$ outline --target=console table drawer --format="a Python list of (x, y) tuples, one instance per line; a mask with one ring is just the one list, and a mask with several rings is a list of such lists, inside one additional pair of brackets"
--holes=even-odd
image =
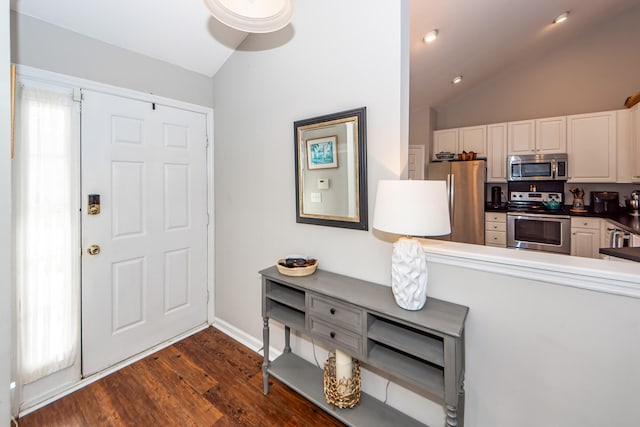
[(354, 333), (345, 329), (319, 319), (312, 316), (310, 319), (310, 329), (311, 335), (352, 353), (357, 357), (361, 357), (363, 353), (362, 336)]
[(321, 297), (311, 294), (309, 301), (310, 312), (334, 324), (338, 324), (359, 333), (362, 329), (363, 321), (363, 314), (362, 310), (347, 304), (325, 297)]

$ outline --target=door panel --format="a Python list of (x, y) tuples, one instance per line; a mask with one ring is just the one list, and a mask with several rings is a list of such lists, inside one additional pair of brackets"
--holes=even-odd
[[(207, 217), (206, 118), (202, 114), (84, 90), (82, 118), (82, 173), (83, 199), (86, 207), (88, 194), (101, 194), (101, 213), (90, 216), (85, 208), (83, 214), (83, 373), (86, 377), (202, 324), (207, 320)], [(100, 245), (100, 254), (87, 255), (89, 245)]]

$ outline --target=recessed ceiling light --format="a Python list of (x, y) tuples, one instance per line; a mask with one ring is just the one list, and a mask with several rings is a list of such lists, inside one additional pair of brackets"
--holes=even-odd
[(558, 24), (556, 23), (561, 23), (567, 20), (569, 15), (569, 12), (567, 11), (558, 16), (553, 22), (553, 23)]
[(430, 43), (434, 41), (438, 36), (438, 31), (439, 30), (435, 29), (431, 31), (424, 36), (423, 41), (426, 43)]
[(452, 79), (451, 83), (454, 84), (458, 84), (462, 81), (463, 77), (463, 76), (459, 75), (461, 76), (456, 76), (456, 77)]

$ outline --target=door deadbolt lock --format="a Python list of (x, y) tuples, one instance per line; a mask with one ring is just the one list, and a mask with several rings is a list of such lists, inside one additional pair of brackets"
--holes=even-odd
[(88, 247), (87, 252), (90, 255), (98, 255), (100, 252), (100, 246), (94, 244)]
[(98, 194), (89, 194), (88, 197), (88, 215), (96, 215), (100, 213), (100, 195)]

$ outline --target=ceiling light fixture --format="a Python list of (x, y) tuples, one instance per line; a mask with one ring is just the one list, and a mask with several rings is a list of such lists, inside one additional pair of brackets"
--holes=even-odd
[(558, 17), (552, 22), (556, 24), (561, 23), (567, 20), (569, 15), (569, 12), (567, 11), (558, 16)]
[(251, 33), (266, 33), (276, 31), (288, 25), (293, 16), (294, 9), (293, 4), (293, 0), (204, 0), (205, 4), (212, 16), (224, 24), (238, 30)]
[(458, 84), (462, 81), (463, 77), (464, 76), (461, 75), (454, 77), (451, 82), (453, 84)]
[(424, 36), (423, 41), (426, 43), (430, 43), (434, 41), (438, 37), (438, 33), (439, 33), (437, 29), (435, 29), (431, 31)]

